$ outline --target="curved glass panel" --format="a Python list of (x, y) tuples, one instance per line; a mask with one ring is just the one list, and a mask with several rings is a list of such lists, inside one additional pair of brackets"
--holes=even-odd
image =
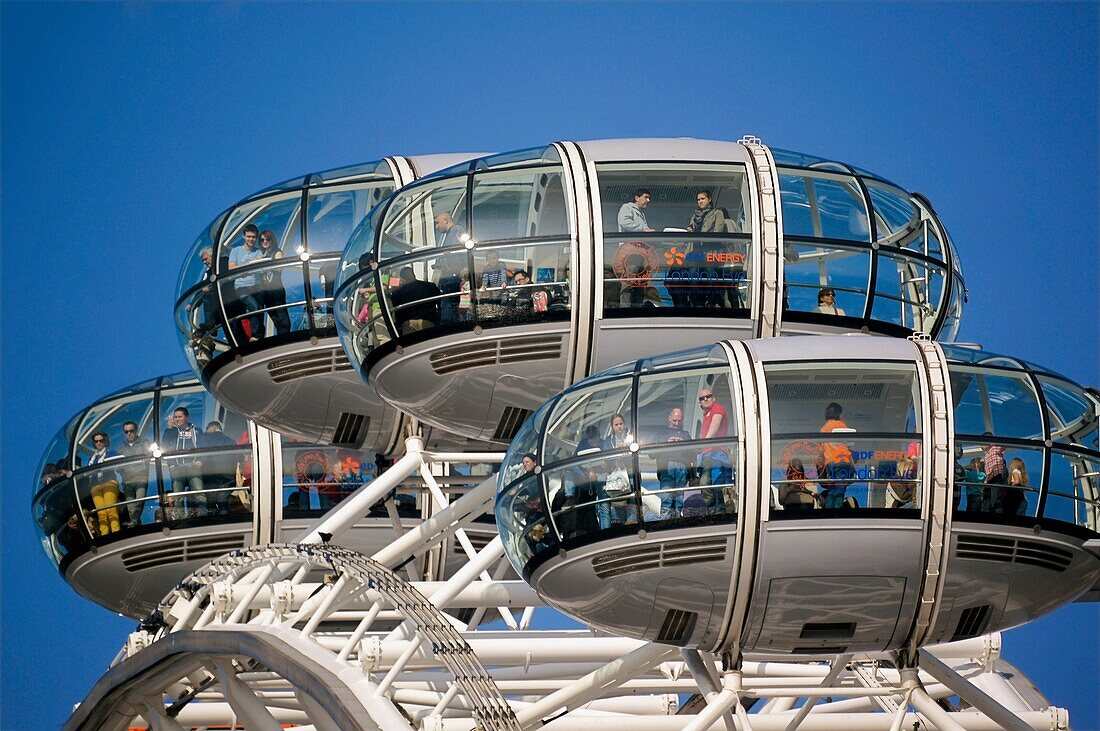
[(374, 260), (374, 239), (377, 228), (384, 216), (388, 204), (384, 201), (370, 210), (367, 215), (354, 230), (341, 257), (337, 279), (337, 290), (341, 287), (351, 278), (364, 271), (368, 271), (370, 262)]
[(1100, 456), (1093, 454), (1087, 457), (1057, 450), (1051, 456), (1049, 487), (1045, 499), (1043, 517), (1077, 525), (1088, 529), (1095, 533), (1100, 533)]
[(217, 248), (214, 237), (228, 213), (227, 211), (219, 215), (199, 236), (193, 244), (185, 259), (177, 285), (176, 295), (178, 300), (188, 290), (207, 278), (213, 271), (212, 265), (214, 252)]
[(392, 178), (390, 166), (384, 159), (380, 161), (371, 161), (349, 166), (343, 166), (316, 173), (309, 177), (312, 185), (322, 183), (331, 184), (336, 182), (359, 178)]
[(65, 476), (65, 472), (72, 469), (71, 450), (77, 422), (80, 418), (79, 413), (55, 434), (43, 455), (38, 471), (39, 478), (35, 488), (35, 492)]
[(541, 146), (493, 155), (474, 161), (474, 169), (479, 171), (499, 169), (543, 162), (560, 162), (560, 157), (553, 146), (545, 147)]
[(1058, 381), (1041, 375), (1039, 379), (1047, 408), (1050, 440), (1080, 446), (1093, 451), (1100, 451), (1100, 436), (1097, 429), (1097, 405), (1089, 399), (1082, 387), (1063, 381)]
[(563, 184), (561, 167), (540, 167), (539, 168), (494, 172), (479, 172), (474, 178), (470, 234), (480, 243), (493, 240), (545, 237), (566, 237), (569, 233), (569, 208)]
[(816, 244), (788, 239), (786, 263), (784, 268), (786, 300), (785, 305), (789, 312), (807, 312), (831, 316), (863, 317), (870, 277), (871, 251), (849, 245)]
[(78, 506), (71, 479), (65, 479), (55, 483), (36, 497), (32, 505), (32, 514), (40, 544), (49, 559), (56, 567), (68, 553), (80, 553), (87, 549), (91, 543), (91, 535), (85, 518)]
[(897, 325), (918, 332), (930, 332), (935, 322), (944, 292), (945, 269), (917, 258), (899, 254), (883, 249), (878, 252), (873, 306), (871, 314), (872, 319)]
[(784, 231), (785, 235), (870, 242), (871, 238), (867, 209), (855, 177), (837, 174), (800, 171), (780, 171), (780, 180)]
[(307, 248), (311, 253), (342, 252), (348, 243), (350, 235), (366, 214), (371, 209), (394, 190), (393, 181), (386, 180), (368, 185), (357, 185), (335, 190), (323, 189), (310, 191), (306, 218)]
[[(956, 441), (956, 485), (964, 477), (962, 490), (956, 489), (956, 508), (967, 515), (981, 513), (997, 515), (999, 520), (1042, 519), (1064, 522), (1096, 532), (1100, 503), (1098, 476), (1100, 461), (1100, 407), (1083, 388), (1024, 362), (976, 350), (954, 347), (947, 349), (954, 402)], [(1028, 372), (1036, 376), (1042, 391), (1045, 414)]]
[(1044, 439), (1044, 434), (1038, 401), (1030, 380), (1024, 373), (1017, 374), (997, 369), (951, 365), (949, 368), (955, 405), (955, 434), (980, 435), (984, 434), (1022, 439)]
[(497, 523), (505, 540), (504, 546), (506, 554), (518, 571), (522, 572), (522, 568), (534, 554), (557, 543), (549, 523), (546, 501), (538, 475), (530, 473), (498, 497), (495, 510)]
[[(1020, 517), (1037, 515), (1040, 498), (1039, 491), (1043, 465), (1043, 451), (1040, 447), (1030, 448), (1015, 446), (1005, 447), (993, 442), (956, 439), (956, 451), (955, 510), (971, 515), (983, 513)], [(1063, 520), (1063, 516), (1048, 516)]]
[(810, 364), (766, 366), (771, 432), (772, 507), (794, 517), (813, 517), (815, 510), (837, 510), (840, 516), (855, 508), (894, 508), (910, 510), (917, 516), (921, 500), (922, 440), (918, 414), (921, 399), (915, 367), (911, 364), (863, 363), (844, 366), (817, 363)]
[(467, 216), (467, 176), (457, 178), (428, 180), (418, 185), (410, 185), (396, 192), (386, 211), (376, 242), (379, 262), (405, 255), (417, 249), (431, 246), (450, 247), (459, 245), (468, 225)]
[(248, 421), (216, 401), (192, 376), (178, 373), (124, 388), (89, 406), (58, 432), (45, 450), (31, 510), (44, 551), (55, 565), (72, 552), (142, 532), (219, 521), (238, 522), (250, 520), (251, 445)]
[[(622, 531), (632, 526), (676, 527), (682, 520), (728, 522), (736, 515), (739, 492), (736, 470), (739, 446), (732, 408), (737, 398), (730, 385), (728, 364), (723, 357), (721, 365), (649, 371), (635, 378), (633, 364), (601, 373), (568, 390), (541, 409), (524, 425), (504, 461), (499, 481), (496, 515), (509, 558), (521, 573), (531, 558), (563, 541), (598, 540), (604, 531)], [(702, 355), (696, 362), (705, 362), (709, 350), (698, 349)], [(620, 376), (607, 378), (609, 372), (623, 372)], [(542, 438), (541, 450), (531, 449)]]
[[(940, 338), (951, 340), (957, 334), (964, 290), (959, 280), (949, 290), (945, 285), (947, 268), (941, 230), (932, 213), (917, 198), (884, 181), (827, 171), (822, 166), (840, 170), (838, 166), (807, 158), (794, 164), (814, 166), (814, 170), (783, 168), (779, 170), (785, 242), (785, 309), (792, 313), (850, 317), (885, 323), (916, 332), (932, 333), (946, 307)], [(869, 219), (868, 199), (875, 220)], [(869, 310), (867, 296), (873, 295)], [(866, 197), (859, 186), (866, 185)]]
[[(384, 161), (340, 168), (311, 176), (307, 193), (301, 189), (307, 178), (299, 178), (269, 189), (222, 214), (196, 241), (181, 273), (176, 309), (176, 323), (182, 345), (193, 369), (199, 371), (222, 352), (255, 341), (306, 331), (313, 332), (335, 329), (332, 304), (339, 265), (339, 254), (368, 211), (394, 189), (389, 167)], [(307, 196), (304, 220), (302, 216), (303, 194)], [(356, 182), (333, 184), (358, 178)], [(221, 241), (213, 241), (220, 230)]]

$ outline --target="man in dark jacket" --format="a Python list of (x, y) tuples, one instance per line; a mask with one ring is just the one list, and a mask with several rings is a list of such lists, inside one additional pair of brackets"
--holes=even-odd
[(403, 267), (399, 273), (400, 285), (392, 292), (390, 299), (394, 308), (393, 316), (400, 334), (404, 335), (410, 333), (439, 325), (441, 289), (433, 283), (416, 279), (414, 270), (410, 267)]

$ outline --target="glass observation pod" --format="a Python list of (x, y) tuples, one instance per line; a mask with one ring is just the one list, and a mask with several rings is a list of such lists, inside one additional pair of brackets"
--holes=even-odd
[(583, 380), (545, 404), (521, 427), (501, 468), (495, 511), (506, 552), (516, 569), (548, 603), (600, 629), (673, 645), (766, 654), (807, 655), (889, 651), (966, 638), (1024, 623), (1084, 595), (1100, 597), (1100, 395), (1046, 369), (1011, 358), (931, 341), (847, 335), (732, 341), (624, 364)]
[(387, 454), (401, 448), (401, 414), (383, 403), (352, 371), (336, 337), (332, 305), (340, 254), (353, 230), (372, 207), (391, 192), (425, 174), (470, 158), (472, 153), (410, 157), (395, 157), (291, 179), (251, 196), (221, 213), (200, 235), (187, 256), (178, 283), (175, 316), (178, 334), (190, 365), (206, 386), (228, 405), (265, 426), (299, 438)]
[(622, 361), (723, 339), (860, 331), (896, 336), (922, 333), (953, 341), (966, 289), (952, 245), (926, 200), (878, 177), (843, 164), (770, 149), (752, 138), (738, 143), (684, 139), (637, 139), (569, 142), (478, 159), (444, 170), (397, 191), (377, 206), (352, 236), (341, 262), (336, 299), (337, 327), (352, 363), (385, 399), (424, 421), (479, 439), (507, 441), (536, 406), (578, 379)]
[[(212, 397), (190, 373), (152, 379), (106, 396), (77, 413), (56, 434), (43, 455), (31, 505), (41, 548), (76, 592), (112, 610), (136, 617), (146, 616), (178, 581), (218, 555), (256, 543), (291, 539), (382, 470), (371, 452), (298, 441), (257, 426)], [(410, 481), (392, 493), (392, 500), (378, 505), (338, 542), (370, 555), (405, 530), (419, 523), (431, 508), (418, 483)], [(426, 575), (449, 573), (464, 559), (445, 550), (425, 558)], [(463, 466), (455, 465), (446, 481), (450, 489), (460, 491), (485, 477), (462, 477)], [(487, 540), (496, 533), (490, 515), (469, 527), (476, 540)]]

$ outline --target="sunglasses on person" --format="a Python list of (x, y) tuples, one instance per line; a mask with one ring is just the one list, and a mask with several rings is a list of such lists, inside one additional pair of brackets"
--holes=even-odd
[(92, 443), (106, 443), (107, 440), (103, 438), (94, 438)]
[(122, 430), (127, 434), (134, 434), (138, 432), (139, 431), (135, 428), (129, 428)]
[(698, 396), (698, 401), (701, 402), (705, 401), (709, 399), (713, 399), (713, 395), (711, 394), (706, 394)]

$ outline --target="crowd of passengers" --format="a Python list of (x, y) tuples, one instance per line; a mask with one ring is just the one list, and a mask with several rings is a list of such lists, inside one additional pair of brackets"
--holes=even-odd
[[(917, 509), (921, 453), (920, 441), (910, 443), (901, 458), (872, 478), (858, 474), (851, 448), (841, 440), (827, 439), (817, 444), (816, 456), (809, 474), (802, 458), (792, 457), (787, 461), (785, 479), (775, 481), (775, 507), (786, 511), (861, 508), (857, 497), (846, 493), (855, 482), (882, 485), (882, 502), (877, 506), (893, 509)], [(654, 491), (642, 490), (641, 510), (644, 521), (667, 520), (736, 512), (737, 494), (733, 466), (726, 448), (701, 445), (692, 461), (685, 459), (686, 453), (658, 453), (655, 472), (660, 487)], [(572, 467), (562, 474), (560, 487), (551, 490), (550, 511), (564, 538), (637, 522), (637, 507), (631, 482), (630, 455)], [(1003, 447), (989, 443), (966, 467), (959, 463), (961, 448), (956, 451), (954, 507), (958, 511), (965, 490), (965, 511), (1019, 515), (1026, 513), (1027, 469), (1022, 459), (1013, 458), (1006, 463)], [(728, 412), (707, 387), (698, 394), (703, 417), (694, 438), (684, 428), (683, 408), (675, 407), (667, 413), (667, 425), (645, 442), (651, 445), (724, 438), (729, 434)], [(629, 446), (633, 441), (623, 414), (615, 413), (601, 432), (599, 425), (588, 425), (572, 455), (576, 457)], [(517, 525), (525, 526), (525, 539), (533, 552), (547, 546), (542, 493), (530, 484), (520, 494), (513, 512)], [(827, 405), (820, 433), (839, 434), (853, 431), (844, 420), (842, 405), (834, 402)], [(529, 453), (522, 456), (523, 475), (540, 471), (536, 455)]]
[[(221, 515), (249, 510), (247, 495), (237, 491), (246, 483), (237, 454), (209, 453), (174, 457), (170, 455), (211, 447), (228, 447), (247, 443), (247, 432), (237, 441), (225, 434), (219, 421), (210, 421), (204, 430), (191, 423), (188, 408), (180, 407), (174, 410), (161, 437), (160, 448), (165, 457), (162, 463), (172, 486), (163, 506), (155, 511), (154, 523), (166, 519), (180, 520), (207, 515)], [(84, 465), (80, 456), (76, 458), (76, 469), (87, 467), (79, 487), (79, 515), (71, 514), (57, 537), (62, 546), (69, 548), (84, 541), (81, 520), (91, 535), (101, 537), (142, 525), (150, 487), (149, 463), (144, 461), (114, 467), (113, 461), (153, 456), (153, 444), (140, 434), (138, 423), (127, 421), (122, 425), (123, 437), (115, 448), (108, 433), (99, 429), (92, 436), (92, 452)], [(74, 474), (63, 461), (45, 465), (41, 479), (44, 487)]]
[[(660, 484), (659, 491), (643, 494), (641, 519), (649, 521), (732, 513), (737, 509), (733, 466), (728, 450), (720, 446), (701, 445), (692, 460), (687, 460), (684, 453), (662, 454), (658, 460), (656, 473)], [(624, 455), (567, 469), (562, 475), (560, 488), (553, 493), (550, 507), (557, 525), (565, 538), (609, 528), (614, 524), (630, 525), (638, 521), (631, 479), (631, 457)], [(699, 391), (698, 400), (703, 416), (695, 438), (684, 429), (683, 408), (671, 408), (667, 414), (667, 424), (648, 440), (650, 444), (673, 444), (686, 441), (723, 439), (730, 434), (728, 410), (717, 400), (712, 389), (706, 388)], [(577, 457), (628, 447), (635, 439), (627, 429), (625, 416), (616, 412), (602, 430), (598, 424), (587, 424), (573, 453)], [(531, 485), (520, 497), (514, 513), (519, 525), (530, 525), (525, 536), (532, 548), (541, 548), (546, 535), (541, 493)], [(534, 473), (539, 466), (535, 454), (525, 454), (520, 461), (525, 474)]]
[[(535, 283), (527, 269), (511, 267), (501, 261), (499, 252), (492, 250), (486, 252), (484, 264), (470, 278), (465, 254), (455, 254), (440, 258), (435, 265), (433, 280), (420, 280), (411, 266), (400, 267), (396, 284), (388, 289), (387, 298), (391, 305), (395, 326), (402, 335), (442, 325), (473, 321), (474, 307), (472, 288), (476, 290), (478, 319), (526, 321), (538, 313), (551, 312), (567, 308), (567, 294), (560, 285)], [(378, 318), (380, 308), (377, 292), (373, 284), (358, 289), (361, 303), (356, 319), (361, 325)]]

